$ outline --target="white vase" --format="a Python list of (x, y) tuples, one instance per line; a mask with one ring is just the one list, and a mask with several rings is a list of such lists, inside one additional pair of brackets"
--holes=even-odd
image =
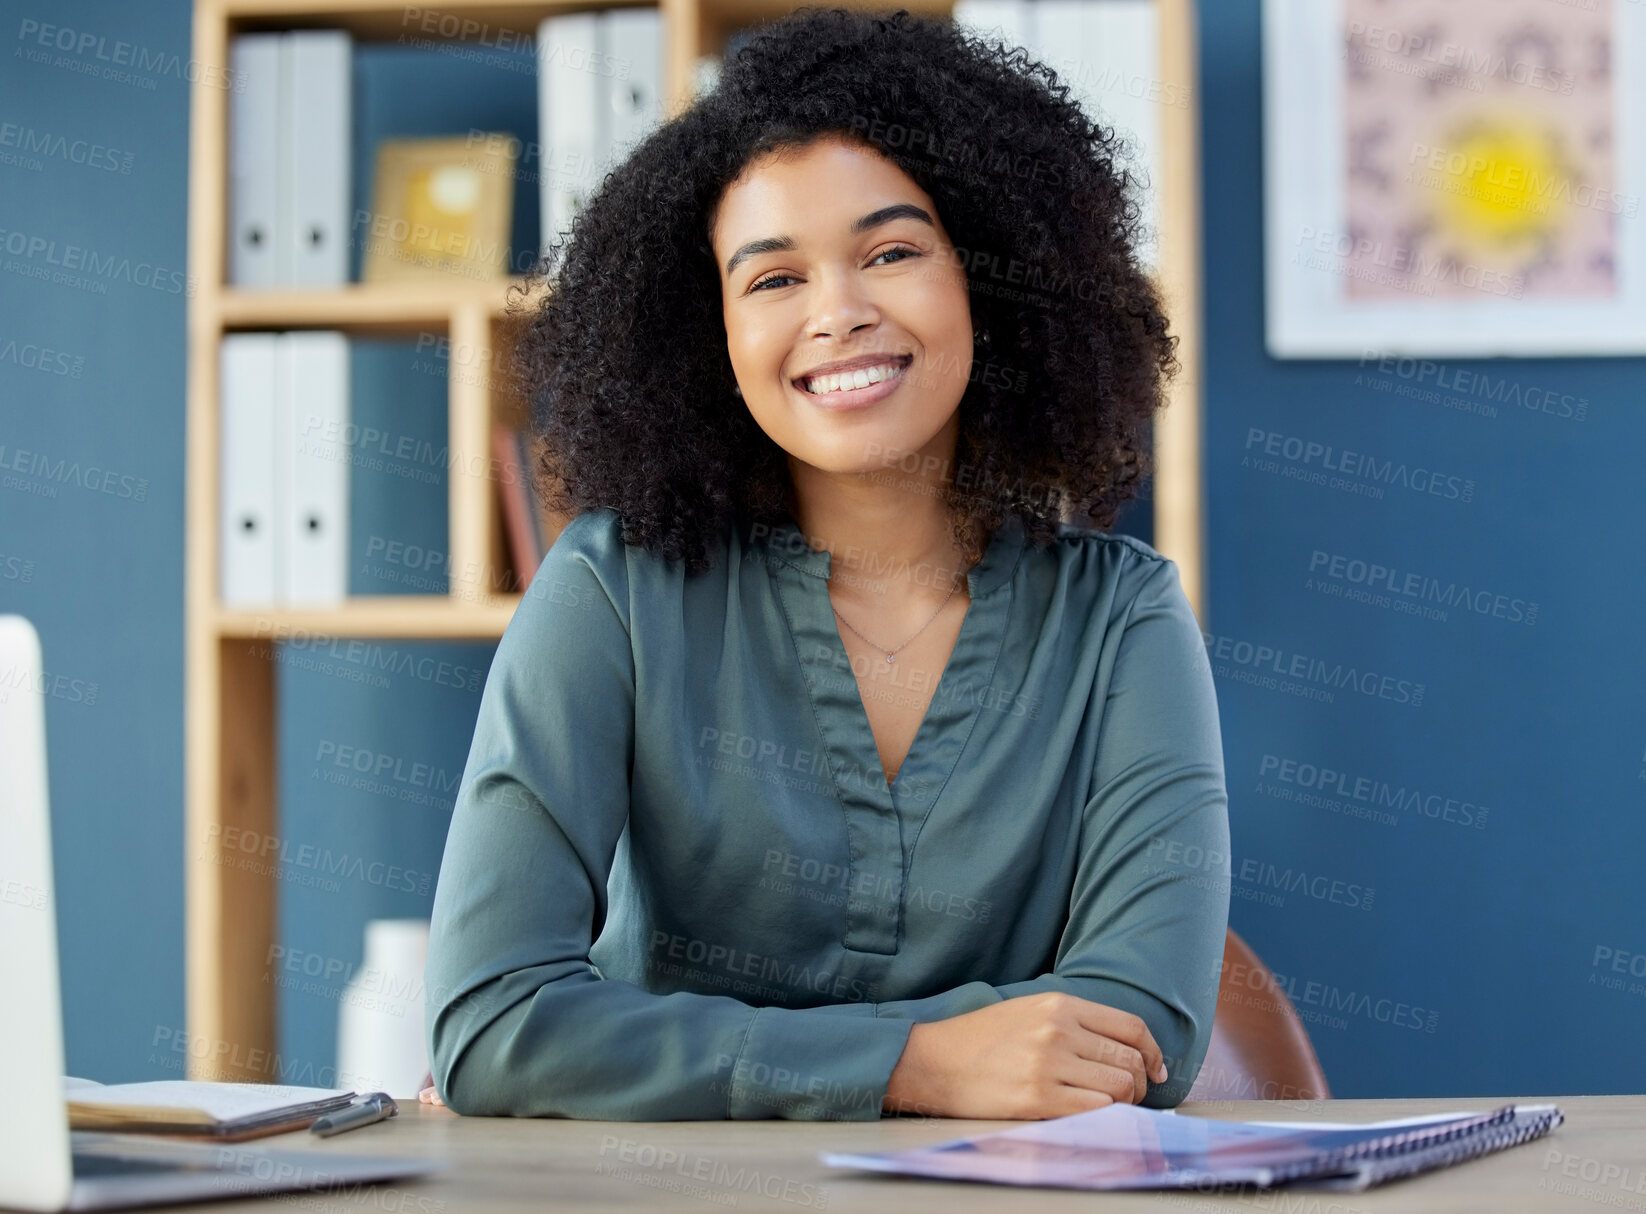
[(383, 1091), (396, 1098), (415, 1101), (428, 1070), (424, 1032), (424, 977), (430, 921), (422, 919), (379, 919), (366, 923), (364, 957), (343, 990), (339, 1016), (337, 1086), (362, 1092)]

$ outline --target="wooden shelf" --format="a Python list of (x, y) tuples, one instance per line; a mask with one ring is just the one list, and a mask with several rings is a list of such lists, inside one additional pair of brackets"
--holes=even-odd
[(500, 637), (521, 601), (521, 595), (475, 595), (472, 599), (437, 595), (356, 596), (337, 608), (218, 608), (214, 625), (220, 637), (272, 641), (318, 637), (450, 640), (494, 640)]
[[(528, 49), (543, 17), (590, 7), (587, 0), (459, 0), (418, 7), (395, 0), (346, 0), (332, 5), (320, 0), (196, 0), (201, 6), (212, 4), (235, 32), (315, 26), (346, 29), (359, 41), (403, 42), (415, 46), (468, 43), (504, 52)], [(653, 0), (602, 0), (598, 7), (653, 6)]]
[[(704, 0), (700, 7), (706, 24), (728, 31), (739, 26), (756, 24), (778, 19), (799, 5), (787, 3), (776, 3), (772, 0)], [(917, 15), (936, 16), (950, 16), (953, 10), (952, 0), (899, 0), (895, 3), (878, 4), (863, 0), (842, 0), (842, 6), (850, 8), (880, 8), (893, 9), (904, 6)]]
[[(212, 5), (234, 32), (317, 26), (346, 29), (358, 40), (397, 43), (420, 47), (468, 44), (505, 53), (528, 49), (544, 17), (591, 7), (590, 0), (460, 0), (421, 7), (407, 5), (400, 0), (343, 0), (335, 5), (318, 0), (196, 0), (200, 7)], [(713, 25), (724, 28), (778, 18), (797, 6), (787, 0), (700, 0), (692, 7)], [(952, 10), (952, 0), (898, 0), (913, 12), (948, 15)], [(668, 0), (602, 0), (592, 7), (677, 7)], [(849, 8), (899, 7), (873, 0), (841, 0)]]
[(259, 289), (224, 287), (217, 293), (217, 314), (223, 330), (294, 328), (340, 328), (363, 334), (384, 335), (408, 334), (430, 329), (448, 330), (454, 312), (479, 310), (494, 320), (506, 316), (511, 291), (525, 283), (525, 278), (515, 277), (484, 282), (374, 283), (315, 289)]

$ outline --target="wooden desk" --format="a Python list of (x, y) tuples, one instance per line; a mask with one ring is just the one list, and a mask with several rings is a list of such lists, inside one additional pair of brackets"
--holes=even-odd
[(329, 1214), (490, 1214), (503, 1211), (673, 1210), (852, 1211), (1088, 1211), (1184, 1214), (1253, 1210), (1300, 1214), (1357, 1214), (1361, 1211), (1477, 1212), (1646, 1210), (1646, 1096), (1603, 1096), (1185, 1103), (1180, 1113), (1237, 1120), (1369, 1121), (1432, 1112), (1490, 1108), (1510, 1101), (1558, 1103), (1566, 1121), (1547, 1136), (1459, 1165), (1355, 1193), (1284, 1189), (1213, 1193), (1100, 1194), (894, 1177), (826, 1168), (817, 1158), (819, 1150), (878, 1151), (928, 1144), (1023, 1123), (886, 1118), (877, 1123), (768, 1121), (637, 1123), (467, 1117), (406, 1101), (391, 1120), (321, 1140), (303, 1131), (244, 1144), (449, 1159), (449, 1170), (424, 1180), (364, 1187), (353, 1193), (295, 1193), (177, 1209), (250, 1211), (250, 1202), (280, 1202), (280, 1207)]

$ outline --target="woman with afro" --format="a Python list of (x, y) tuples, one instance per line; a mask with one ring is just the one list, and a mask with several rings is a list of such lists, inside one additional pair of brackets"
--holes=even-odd
[(537, 272), (550, 289), (531, 310), (519, 361), (544, 454), (536, 479), (569, 521), (538, 570), (495, 652), (456, 804), (434, 903), (426, 984), (432, 1093), (459, 1113), (622, 1120), (750, 1118), (874, 1119), (889, 1111), (967, 1118), (1049, 1119), (1121, 1101), (1172, 1108), (1187, 1095), (1209, 1044), (1228, 915), (1227, 800), (1215, 693), (1202, 637), (1172, 562), (1135, 538), (1104, 531), (1147, 474), (1149, 422), (1177, 365), (1160, 299), (1137, 259), (1141, 207), (1113, 130), (1096, 125), (1047, 67), (942, 19), (807, 7), (761, 29), (727, 64), (715, 88), (651, 133), (600, 184)]

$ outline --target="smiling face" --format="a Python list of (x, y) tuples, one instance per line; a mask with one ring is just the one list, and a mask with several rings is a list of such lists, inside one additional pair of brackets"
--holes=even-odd
[(844, 137), (824, 136), (803, 149), (769, 153), (752, 161), (724, 193), (712, 220), (711, 241), (721, 276), (724, 322), (732, 366), (744, 403), (762, 430), (794, 459), (829, 473), (863, 472), (894, 465), (913, 451), (949, 459), (957, 432), (957, 408), (972, 369), (973, 336), (966, 276), (930, 196), (890, 160)]

